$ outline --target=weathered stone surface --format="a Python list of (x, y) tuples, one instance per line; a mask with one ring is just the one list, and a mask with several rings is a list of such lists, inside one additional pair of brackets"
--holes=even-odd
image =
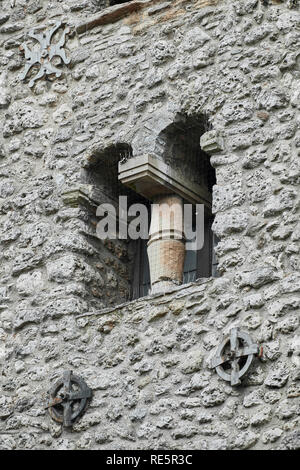
[(297, 407), (295, 403), (294, 405), (290, 400), (284, 400), (279, 403), (277, 408), (276, 409), (276, 415), (282, 420), (287, 420), (292, 417), (294, 416), (297, 411)]
[[(52, 2), (18, 0), (4, 3), (0, 16), (0, 301), (0, 449), (11, 449), (186, 449), (219, 450), (242, 449), (299, 449), (299, 373), (300, 361), (299, 322), (299, 172), (299, 13), (296, 2), (221, 1), (204, 6), (200, 2), (135, 0), (108, 7), (104, 0)], [(118, 196), (123, 192), (115, 171), (118, 161), (147, 153), (155, 156), (188, 176), (187, 180), (212, 187), (213, 229), (219, 239), (216, 251), (220, 278), (205, 278), (130, 302), (136, 248), (126, 240), (99, 240), (95, 234), (97, 205), (104, 202), (118, 206)], [(19, 80), (20, 68), (26, 64), (18, 49), (22, 42), (37, 48), (27, 35), (29, 26), (67, 20), (71, 30), (64, 49), (72, 60), (61, 77), (48, 76), (31, 89)], [(89, 408), (70, 432), (49, 419), (44, 402), (50, 386), (69, 368), (85, 379), (94, 392)], [(208, 366), (220, 341), (235, 325), (246, 331), (262, 348), (262, 358), (255, 357), (251, 368), (236, 388), (225, 382)], [(132, 191), (129, 200), (137, 201)]]
[(283, 212), (284, 210), (288, 209), (292, 209), (294, 205), (295, 193), (293, 190), (287, 189), (283, 189), (279, 196), (274, 196), (270, 197), (265, 206), (263, 210), (264, 217), (268, 217), (273, 216)]
[(300, 433), (299, 431), (295, 431), (291, 433), (290, 433), (283, 438), (282, 441), (282, 442), (278, 448), (278, 449), (283, 450), (299, 450), (300, 448)]
[(259, 437), (260, 436), (256, 433), (246, 430), (248, 431), (240, 431), (235, 437), (231, 438), (231, 443), (232, 448), (236, 448), (244, 450), (248, 449), (253, 447), (257, 441)]
[(180, 367), (181, 371), (185, 374), (190, 374), (199, 371), (201, 368), (202, 361), (203, 359), (202, 354), (198, 351), (195, 351), (188, 353), (186, 358), (185, 360)]
[(285, 366), (281, 364), (279, 368), (277, 364), (277, 369), (269, 373), (265, 381), (265, 383), (268, 387), (275, 388), (279, 388), (283, 387), (286, 383), (288, 379), (289, 375), (289, 370), (284, 367)]
[(279, 277), (275, 270), (270, 267), (265, 267), (263, 266), (259, 268), (252, 271), (242, 273), (237, 275), (237, 279), (239, 287), (244, 287), (249, 286), (254, 288), (258, 288), (273, 281), (278, 279)]
[(223, 391), (220, 387), (209, 386), (201, 392), (201, 394), (203, 406), (207, 407), (211, 407), (216, 406), (222, 404), (225, 400), (226, 397), (224, 392)]
[(213, 229), (217, 236), (221, 238), (225, 237), (227, 235), (238, 232), (242, 232), (247, 226), (249, 217), (246, 213), (238, 209), (233, 209), (225, 214), (217, 214), (214, 221), (213, 225)]
[(272, 443), (276, 441), (282, 436), (283, 432), (283, 430), (279, 428), (273, 428), (264, 432), (262, 436), (262, 440), (264, 444)]
[(18, 292), (21, 296), (26, 296), (33, 295), (37, 292), (41, 290), (43, 290), (44, 283), (41, 271), (32, 271), (32, 272), (24, 274), (23, 274), (17, 279), (16, 288)]
[(246, 408), (261, 404), (262, 404), (262, 391), (258, 389), (251, 392), (244, 397), (243, 404)]
[(260, 426), (269, 422), (272, 416), (271, 407), (266, 405), (264, 405), (255, 410), (255, 414), (251, 417), (250, 422), (251, 425), (255, 427)]
[(234, 187), (230, 185), (223, 186), (214, 186), (213, 191), (213, 212), (216, 213), (221, 212), (234, 206), (239, 206), (244, 202), (245, 198), (241, 187), (237, 184)]
[(287, 334), (297, 330), (297, 329), (299, 325), (299, 317), (296, 315), (291, 315), (289, 316), (283, 320), (279, 321), (276, 327), (277, 330), (285, 334)]
[(8, 107), (10, 103), (11, 99), (9, 92), (9, 90), (6, 83), (7, 81), (7, 76), (5, 72), (3, 72), (0, 77), (0, 109), (4, 109)]

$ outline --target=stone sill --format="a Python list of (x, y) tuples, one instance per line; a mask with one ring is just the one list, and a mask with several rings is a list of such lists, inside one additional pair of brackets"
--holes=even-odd
[[(148, 296), (143, 297), (130, 301), (125, 302), (121, 304), (110, 307), (105, 308), (101, 310), (93, 312), (89, 312), (76, 316), (76, 319), (81, 318), (92, 316), (99, 316), (107, 314), (126, 307), (136, 305), (138, 308), (138, 305), (161, 297), (165, 297), (168, 298), (175, 294), (180, 294), (180, 292), (191, 288), (205, 284), (211, 283), (215, 278), (212, 277), (208, 278), (200, 278), (193, 282), (172, 287), (162, 293), (149, 294)], [(189, 293), (183, 293), (185, 294), (175, 296), (178, 297), (186, 296)]]

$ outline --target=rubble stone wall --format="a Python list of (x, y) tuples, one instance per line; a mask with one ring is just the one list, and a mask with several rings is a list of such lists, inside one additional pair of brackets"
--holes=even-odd
[[(297, 0), (284, 2), (175, 0), (171, 1), (138, 0), (102, 10), (102, 2), (72, 1), (1, 1), (0, 24), (0, 335), (0, 448), (107, 449), (299, 449), (300, 444), (299, 243), (299, 164), (300, 16)], [(111, 148), (129, 144), (134, 155), (145, 153), (164, 155), (164, 131), (184, 117), (207, 118), (210, 132), (203, 137), (203, 145), (215, 170), (217, 183), (213, 189), (214, 230), (220, 241), (217, 248), (221, 278), (201, 280), (166, 293), (127, 303), (129, 283), (127, 246), (116, 243), (103, 243), (95, 237), (95, 207), (103, 195), (100, 187), (92, 185), (89, 175)], [(32, 26), (48, 26), (61, 19), (71, 28), (64, 48), (72, 63), (62, 66), (62, 77), (38, 80), (32, 88), (18, 77), (26, 62), (20, 44), (34, 45), (27, 35)], [(231, 387), (208, 367), (216, 347), (234, 325), (243, 328), (263, 347), (263, 356), (254, 360), (252, 369), (239, 387)], [(93, 390), (91, 406), (70, 431), (50, 420), (46, 407), (49, 387), (67, 368), (84, 378)]]

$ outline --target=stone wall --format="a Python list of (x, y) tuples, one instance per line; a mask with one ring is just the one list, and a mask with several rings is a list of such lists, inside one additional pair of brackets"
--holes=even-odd
[[(3, 4), (0, 16), (0, 126), (0, 359), (1, 363), (0, 444), (1, 448), (127, 448), (236, 449), (299, 448), (299, 237), (299, 83), (300, 16), (297, 2), (221, 1), (135, 1), (101, 10), (102, 2), (70, 1), (58, 2), (12, 0)], [(208, 118), (210, 132), (202, 137), (202, 148), (210, 155), (217, 182), (213, 190), (214, 230), (220, 241), (217, 248), (221, 277), (183, 286), (163, 296), (155, 296), (114, 307), (129, 297), (128, 249), (118, 243), (104, 244), (95, 237), (95, 208), (102, 194), (100, 186), (92, 182), (90, 174), (108, 149), (128, 144), (135, 156), (146, 152), (164, 156), (164, 134), (183, 116)], [(29, 38), (25, 35), (33, 25), (49, 25), (60, 18), (72, 28), (65, 47), (71, 65), (62, 65), (62, 78), (39, 80), (32, 89), (18, 78), (26, 61), (18, 46)], [(207, 367), (222, 337), (234, 326), (241, 326), (262, 346), (265, 352), (239, 387), (231, 387)], [(51, 383), (69, 368), (84, 378), (95, 392), (90, 408), (71, 431), (63, 430), (50, 419), (44, 406)]]

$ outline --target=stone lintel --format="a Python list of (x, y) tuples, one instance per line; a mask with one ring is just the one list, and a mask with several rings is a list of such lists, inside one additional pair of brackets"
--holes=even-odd
[(91, 16), (84, 22), (76, 25), (76, 31), (80, 34), (92, 29), (96, 27), (112, 23), (117, 21), (130, 14), (140, 10), (152, 4), (152, 3), (156, 3), (161, 0), (134, 0), (124, 4), (119, 4), (109, 7), (105, 9), (101, 12)]
[(211, 195), (206, 189), (195, 183), (187, 179), (155, 156), (149, 155), (144, 155), (137, 157), (131, 158), (124, 163), (119, 163), (119, 175), (118, 177), (121, 182), (146, 198), (152, 200), (159, 195), (170, 194), (176, 194), (182, 197), (186, 201), (194, 204), (201, 203), (211, 207)]
[[(173, 7), (172, 2), (168, 1), (162, 3), (162, 0), (133, 0), (126, 3), (119, 4), (105, 8), (103, 11), (89, 16), (86, 20), (75, 25), (75, 29), (78, 34), (83, 34), (96, 27), (101, 26), (119, 21), (127, 16), (144, 10), (151, 6), (147, 13), (149, 17), (160, 12)], [(222, 0), (198, 0), (193, 7), (197, 10), (218, 4)], [(175, 9), (186, 2), (186, 0), (178, 0), (175, 4)], [(158, 4), (157, 8), (154, 7)]]

